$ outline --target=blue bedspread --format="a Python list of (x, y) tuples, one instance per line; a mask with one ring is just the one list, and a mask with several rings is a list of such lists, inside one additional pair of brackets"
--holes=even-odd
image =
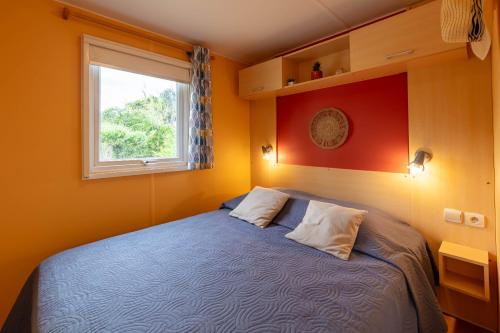
[(297, 243), (284, 237), (290, 230), (290, 221), (297, 220), (307, 201), (298, 197), (289, 203), (275, 224), (262, 229), (229, 216), (230, 202), (219, 210), (100, 241), (65, 251), (49, 258), (40, 265), (27, 282), (2, 331), (7, 332), (369, 332), (445, 332), (446, 328), (434, 295), (431, 264), (422, 236), (409, 226), (371, 209), (366, 221), (362, 224), (354, 250), (349, 261), (340, 260), (330, 255)]

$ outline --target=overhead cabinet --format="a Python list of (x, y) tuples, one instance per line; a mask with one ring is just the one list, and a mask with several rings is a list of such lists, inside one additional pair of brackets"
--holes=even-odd
[(283, 72), (282, 59), (280, 57), (244, 69), (239, 72), (239, 95), (243, 97), (250, 97), (253, 95), (261, 94), (282, 88), (283, 84)]
[(440, 23), (440, 14), (441, 0), (432, 2), (353, 31), (350, 33), (351, 53), (351, 67), (353, 71), (376, 67), (398, 62), (407, 61), (415, 58), (452, 50), (465, 45), (461, 43), (446, 43), (442, 41)]
[[(420, 6), (342, 35), (268, 61), (241, 70), (239, 77), (239, 90), (241, 98), (254, 99), (272, 96), (281, 96), (303, 92), (405, 72), (410, 61), (429, 55), (442, 54), (437, 58), (452, 59), (458, 57), (466, 57), (465, 43), (444, 43), (441, 38), (440, 23), (440, 11), (441, 1), (437, 0)], [(320, 62), (323, 78), (311, 80), (311, 68), (316, 61)], [(287, 86), (288, 79), (293, 79), (295, 83)]]

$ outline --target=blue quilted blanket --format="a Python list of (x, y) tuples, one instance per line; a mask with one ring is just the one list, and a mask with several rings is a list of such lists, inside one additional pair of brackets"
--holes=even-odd
[(360, 229), (354, 250), (349, 261), (340, 260), (330, 255), (297, 243), (284, 237), (302, 217), (309, 198), (294, 197), (287, 205), (275, 222), (264, 230), (229, 216), (229, 211), (241, 198), (228, 202), (219, 210), (100, 241), (65, 251), (49, 258), (40, 264), (25, 285), (1, 332), (9, 332), (310, 332), (414, 332), (439, 333), (447, 331), (433, 291), (432, 263), (421, 235), (409, 226), (372, 209)]

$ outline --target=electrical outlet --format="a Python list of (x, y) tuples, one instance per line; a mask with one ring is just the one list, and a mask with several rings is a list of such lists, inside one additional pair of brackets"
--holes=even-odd
[(443, 216), (445, 221), (448, 222), (460, 224), (462, 223), (462, 211), (454, 209), (448, 208), (444, 208), (444, 211)]
[(478, 213), (466, 212), (464, 213), (464, 217), (465, 225), (466, 225), (474, 227), (483, 228), (485, 227), (485, 216)]

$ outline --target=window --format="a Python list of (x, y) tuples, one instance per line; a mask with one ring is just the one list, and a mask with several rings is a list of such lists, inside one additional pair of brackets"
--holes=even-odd
[(119, 44), (84, 35), (83, 42), (83, 174), (84, 179), (110, 177), (180, 170), (187, 170), (187, 143), (188, 135), (190, 63), (162, 56)]

